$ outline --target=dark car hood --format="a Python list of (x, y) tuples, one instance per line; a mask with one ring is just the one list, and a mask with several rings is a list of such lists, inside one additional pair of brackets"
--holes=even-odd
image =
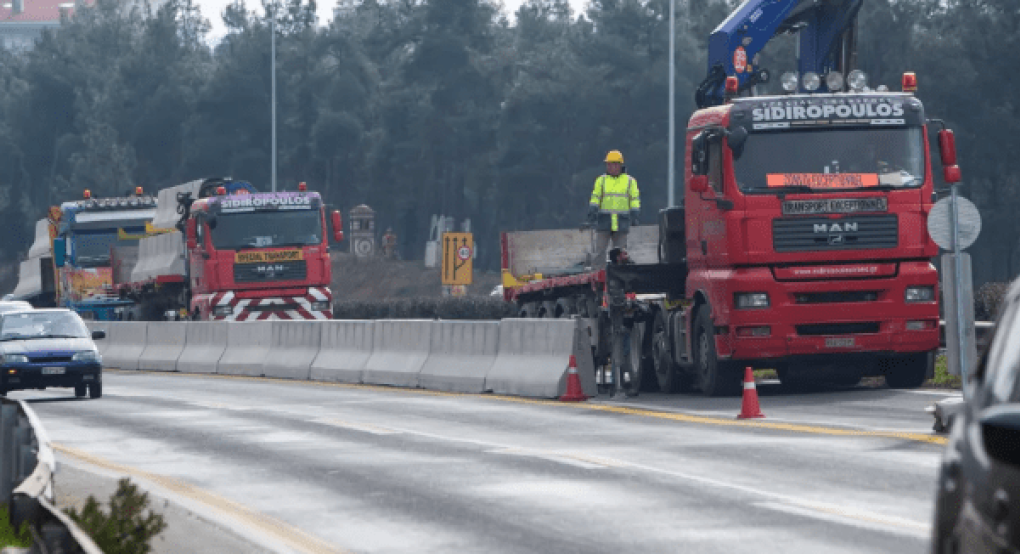
[(0, 353), (9, 354), (27, 354), (36, 352), (55, 351), (76, 351), (96, 350), (95, 343), (89, 338), (50, 338), (46, 339), (15, 340), (0, 342)]

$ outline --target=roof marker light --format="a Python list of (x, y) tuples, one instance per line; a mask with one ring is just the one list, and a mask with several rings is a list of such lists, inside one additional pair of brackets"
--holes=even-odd
[(91, 197), (91, 192), (89, 189), (85, 189), (83, 193), (83, 198), (86, 199), (90, 199)]
[(223, 196), (226, 195), (226, 188), (222, 186), (218, 186), (216, 190), (216, 194), (219, 196)]
[(902, 81), (902, 92), (916, 92), (918, 87), (916, 74), (913, 72), (907, 72), (903, 74)]
[(725, 91), (727, 95), (734, 95), (738, 93), (739, 87), (739, 81), (737, 77), (733, 76), (726, 77), (725, 86)]
[(135, 189), (135, 195), (137, 196), (141, 196), (143, 193), (143, 187), (139, 186), (138, 185)]
[(803, 75), (802, 81), (802, 85), (805, 90), (812, 92), (818, 90), (821, 84), (821, 80), (818, 74), (813, 72), (808, 72)]
[(305, 182), (300, 182), (298, 185), (298, 190), (301, 192), (306, 192), (307, 190), (307, 186)]
[(781, 77), (781, 84), (783, 89), (788, 92), (792, 93), (796, 91), (798, 86), (799, 79), (797, 73), (793, 72), (785, 72)]
[(848, 74), (848, 82), (850, 89), (856, 92), (862, 92), (867, 86), (867, 76), (863, 71), (855, 69)]

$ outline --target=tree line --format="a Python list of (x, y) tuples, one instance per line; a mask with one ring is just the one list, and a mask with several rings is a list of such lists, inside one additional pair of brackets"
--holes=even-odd
[[(96, 196), (119, 195), (140, 185), (150, 191), (207, 176), (234, 176), (268, 191), (270, 179), (270, 17), (277, 19), (278, 155), (280, 187), (292, 189), (303, 180), (341, 211), (366, 202), (378, 212), (378, 229), (395, 228), (405, 258), (421, 258), (432, 213), (472, 219), (482, 268), (497, 269), (500, 231), (577, 226), (583, 219), (593, 179), (603, 171), (602, 158), (609, 149), (623, 150), (629, 171), (641, 184), (645, 223), (667, 202), (669, 0), (592, 0), (582, 13), (573, 13), (566, 0), (529, 0), (510, 18), (494, 0), (340, 0), (330, 22), (316, 22), (314, 0), (289, 0), (252, 7), (237, 2), (220, 14), (202, 14), (191, 0), (171, 0), (157, 9), (127, 8), (117, 0), (97, 0), (42, 37), (30, 52), (0, 52), (0, 214), (9, 232), (0, 235), (0, 259), (14, 260), (30, 246), (33, 222), (52, 204), (78, 198), (86, 187)], [(1020, 42), (1020, 10), (1013, 0), (866, 0), (860, 18), (858, 65), (877, 83), (898, 91), (901, 72), (916, 70), (928, 116), (945, 119), (957, 132), (966, 193), (982, 207), (985, 232), (973, 250), (977, 282), (1012, 279), (1020, 269), (1020, 182), (1012, 149), (1020, 130), (1015, 76), (1007, 61)], [(681, 134), (694, 107), (693, 92), (706, 74), (706, 45), (709, 34), (739, 2), (732, 0), (677, 0), (677, 128)], [(786, 38), (769, 45), (761, 63), (776, 75), (794, 68), (792, 41)], [(208, 17), (222, 17), (228, 33), (216, 46), (207, 44)]]

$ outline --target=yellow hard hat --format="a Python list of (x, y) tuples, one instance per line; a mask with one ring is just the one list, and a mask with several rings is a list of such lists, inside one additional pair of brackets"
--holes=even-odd
[(624, 163), (624, 159), (622, 153), (617, 150), (613, 150), (607, 153), (605, 160), (606, 163)]

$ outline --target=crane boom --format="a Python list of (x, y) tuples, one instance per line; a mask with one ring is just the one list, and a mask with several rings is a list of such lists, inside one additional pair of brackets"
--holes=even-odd
[(799, 33), (798, 70), (800, 76), (810, 71), (822, 76), (835, 69), (846, 75), (854, 66), (856, 17), (864, 0), (747, 0), (714, 30), (709, 39), (708, 58), (708, 75), (696, 92), (696, 101), (699, 108), (723, 104), (726, 76), (737, 76), (740, 90), (744, 91), (759, 83), (768, 82), (769, 72), (758, 66), (759, 54), (773, 37), (789, 33)]

